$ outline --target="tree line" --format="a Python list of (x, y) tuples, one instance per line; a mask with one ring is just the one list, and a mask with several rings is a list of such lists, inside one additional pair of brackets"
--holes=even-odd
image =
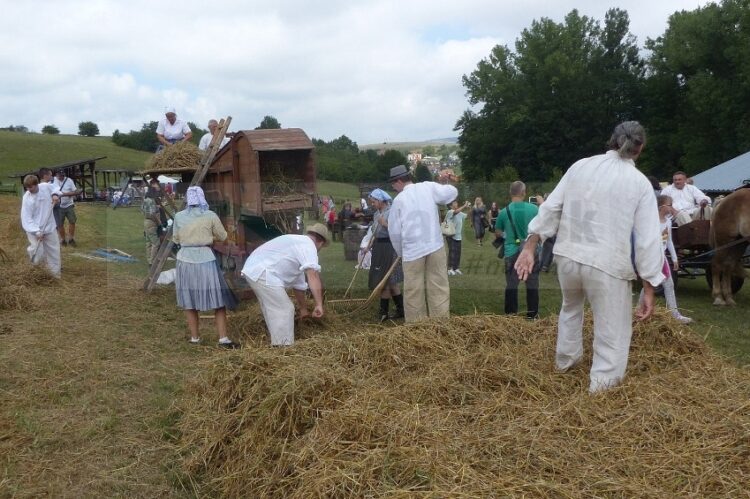
[(610, 9), (601, 23), (572, 10), (560, 24), (546, 18), (534, 21), (515, 42), (514, 50), (498, 44), (463, 81), (469, 101), (479, 111), (466, 110), (457, 122), (463, 177), (470, 181), (505, 180), (512, 177), (539, 182), (558, 177), (578, 158), (601, 153), (611, 131), (618, 122), (632, 119), (640, 121), (648, 131), (647, 146), (638, 164), (643, 171), (664, 180), (678, 169), (691, 175), (750, 150), (750, 37), (750, 0), (727, 0), (696, 9), (673, 14), (663, 35), (646, 41), (643, 51), (630, 31), (629, 13), (620, 9)]

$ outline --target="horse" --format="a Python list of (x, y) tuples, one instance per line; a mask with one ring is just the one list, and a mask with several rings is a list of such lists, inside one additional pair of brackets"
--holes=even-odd
[(742, 188), (725, 197), (719, 205), (714, 210), (710, 233), (710, 244), (716, 251), (711, 262), (713, 304), (718, 306), (727, 305), (736, 305), (732, 295), (732, 277), (744, 277), (745, 272), (742, 263), (742, 258), (750, 241), (750, 189)]

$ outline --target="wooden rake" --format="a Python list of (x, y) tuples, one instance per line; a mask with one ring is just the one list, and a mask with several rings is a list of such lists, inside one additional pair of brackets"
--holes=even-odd
[(362, 311), (378, 298), (386, 285), (389, 279), (397, 267), (401, 260), (401, 257), (397, 257), (383, 278), (367, 298), (355, 299), (351, 298), (332, 300), (328, 300), (327, 303), (332, 305), (346, 303), (358, 303), (357, 307), (340, 315), (347, 316)]

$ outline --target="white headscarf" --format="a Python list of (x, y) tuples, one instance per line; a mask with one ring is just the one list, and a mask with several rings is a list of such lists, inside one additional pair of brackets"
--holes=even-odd
[(199, 206), (202, 212), (209, 208), (205, 198), (204, 192), (201, 187), (197, 186), (193, 186), (188, 188), (186, 195), (187, 202), (187, 206), (189, 207)]

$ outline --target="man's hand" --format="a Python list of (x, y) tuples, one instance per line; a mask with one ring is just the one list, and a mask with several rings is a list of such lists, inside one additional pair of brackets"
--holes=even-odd
[(536, 203), (537, 205), (541, 205), (544, 201), (544, 197), (540, 195), (536, 195), (535, 198)]
[(317, 318), (322, 318), (324, 314), (324, 310), (322, 305), (316, 305), (312, 313), (312, 317)]
[(708, 201), (704, 199), (700, 203), (700, 207), (702, 208), (707, 206), (708, 205)]
[(654, 308), (655, 299), (653, 286), (645, 280), (643, 282), (644, 294), (643, 298), (640, 302), (635, 312), (637, 320), (644, 321), (652, 315)]
[(299, 312), (299, 319), (304, 319), (310, 317), (310, 313), (308, 309), (306, 308), (301, 308)]
[(532, 271), (534, 266), (535, 260), (534, 252), (533, 248), (529, 250), (530, 246), (527, 244), (521, 252), (516, 261), (514, 268), (516, 271), (520, 280), (525, 282)]
[(674, 271), (678, 271), (679, 269), (679, 262), (676, 258), (673, 263), (673, 269)]

